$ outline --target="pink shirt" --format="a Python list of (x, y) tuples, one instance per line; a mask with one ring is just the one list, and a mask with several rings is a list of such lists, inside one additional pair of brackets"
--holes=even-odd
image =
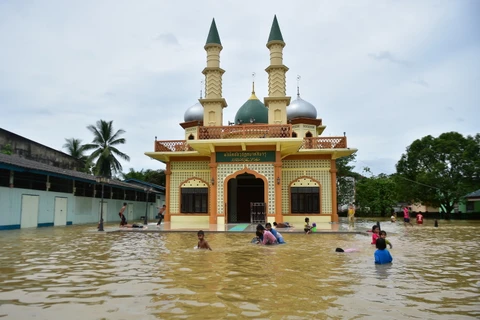
[(379, 238), (379, 234), (373, 233), (372, 234), (372, 242), (371, 244), (375, 245), (378, 238)]
[(262, 244), (264, 245), (269, 244), (273, 244), (277, 242), (276, 239), (276, 237), (269, 231), (265, 230), (263, 234), (263, 240)]
[(404, 218), (409, 218), (409, 210), (406, 208), (405, 207), (403, 211), (404, 213)]

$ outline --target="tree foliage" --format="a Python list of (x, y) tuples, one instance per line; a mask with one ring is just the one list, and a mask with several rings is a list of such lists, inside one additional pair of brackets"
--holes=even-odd
[(114, 132), (112, 121), (97, 120), (96, 125), (90, 125), (86, 127), (94, 136), (92, 143), (84, 145), (84, 150), (94, 150), (88, 159), (95, 163), (94, 170), (94, 174), (108, 177), (112, 177), (112, 174), (121, 173), (122, 167), (117, 157), (127, 161), (131, 158), (116, 148), (118, 146), (126, 143), (126, 139), (119, 137), (126, 132), (122, 129), (117, 130), (119, 131)]
[(12, 155), (13, 151), (12, 146), (9, 144), (5, 144), (2, 148), (0, 152), (1, 154)]
[(91, 174), (93, 165), (89, 158), (85, 153), (85, 149), (81, 139), (71, 138), (67, 139), (65, 139), (65, 143), (62, 147), (66, 150), (69, 155), (79, 160), (83, 163), (83, 167), (79, 169), (79, 171)]
[[(365, 177), (359, 180), (356, 185), (356, 204), (360, 209), (365, 210), (369, 209), (370, 212), (379, 213), (383, 216), (390, 212), (393, 207), (397, 204), (397, 197), (395, 180), (390, 176), (383, 174), (377, 176)], [(367, 167), (364, 171), (370, 172)]]
[(415, 141), (409, 146), (396, 165), (397, 171), (398, 192), (403, 200), (417, 202), (434, 206), (443, 207), (447, 213), (451, 213), (455, 203), (463, 202), (463, 197), (480, 186), (480, 134), (465, 137), (457, 132), (446, 132), (435, 138), (429, 135)]
[(128, 173), (122, 173), (122, 175), (123, 179), (127, 180), (128, 179), (134, 179), (151, 183), (163, 186), (165, 186), (166, 177), (165, 175), (165, 171), (160, 169), (158, 170), (151, 170), (151, 169), (136, 171), (132, 168), (130, 168)]

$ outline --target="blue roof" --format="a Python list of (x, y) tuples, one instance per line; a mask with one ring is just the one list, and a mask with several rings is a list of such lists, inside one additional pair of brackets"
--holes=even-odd
[(124, 180), (125, 181), (123, 182), (136, 184), (140, 185), (147, 186), (160, 191), (165, 192), (166, 187), (155, 184), (140, 180), (132, 178), (128, 179)]
[(480, 189), (478, 190), (473, 192), (466, 195), (465, 198), (473, 198), (480, 197)]

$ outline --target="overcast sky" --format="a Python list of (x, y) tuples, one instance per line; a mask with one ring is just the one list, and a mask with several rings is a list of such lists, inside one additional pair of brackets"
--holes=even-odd
[(86, 127), (100, 119), (113, 120), (115, 129), (125, 129), (127, 142), (121, 149), (131, 157), (130, 163), (122, 162), (124, 169), (164, 169), (164, 164), (146, 157), (143, 152), (153, 151), (155, 135), (160, 140), (184, 140), (181, 124), (186, 109), (198, 101), (206, 59), (204, 47), (212, 18), (215, 18), (222, 43), (221, 66), (226, 72), (223, 77), (223, 94), (229, 106), (224, 110), (224, 125), (233, 120), (238, 108), (250, 97), (252, 73), (256, 73), (256, 94), (262, 101), (267, 92), (268, 77), (264, 70), (269, 64), (269, 53), (266, 44), (274, 14), (276, 14), (285, 40), (284, 62), (290, 69), (287, 74), (287, 94), (296, 98), (296, 75), (301, 75), (300, 95), (315, 106), (326, 127), (323, 136), (340, 136), (347, 133), (349, 147), (358, 148), (356, 170), (369, 166), (374, 174), (394, 172), (396, 163), (408, 145), (418, 138), (454, 130), (468, 136), (480, 132), (480, 0), (440, 1), (362, 1), (175, 1), (143, 0), (139, 1), (97, 0), (68, 1), (64, 0), (1, 0), (0, 8), (0, 127), (61, 151), (65, 138), (81, 138), (85, 144), (93, 139)]

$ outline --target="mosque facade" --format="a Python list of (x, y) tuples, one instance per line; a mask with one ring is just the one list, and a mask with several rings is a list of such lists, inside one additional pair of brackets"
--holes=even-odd
[(321, 137), (325, 127), (312, 104), (302, 99), (298, 92), (295, 101), (286, 95), (286, 75), (289, 68), (283, 64), (283, 51), (285, 44), (278, 22), (275, 16), (266, 45), (270, 53), (270, 64), (266, 69), (268, 76), (268, 96), (262, 101), (258, 99), (253, 89), (251, 97), (237, 111), (234, 123), (223, 124), (223, 109), (228, 105), (222, 94), (222, 76), (225, 71), (220, 66), (220, 53), (223, 49), (215, 22), (212, 22), (204, 49), (207, 55), (207, 64), (202, 72), (205, 76), (205, 97), (185, 111), (184, 122), (180, 123), (185, 133), (183, 140), (155, 140), (154, 152), (145, 152), (147, 156), (166, 164), (166, 210), (165, 220), (173, 225), (177, 223), (186, 223), (195, 225), (236, 223), (283, 222), (302, 224), (306, 216), (316, 222), (338, 222), (336, 195), (336, 159), (353, 154), (357, 149), (347, 148), (347, 136)]

